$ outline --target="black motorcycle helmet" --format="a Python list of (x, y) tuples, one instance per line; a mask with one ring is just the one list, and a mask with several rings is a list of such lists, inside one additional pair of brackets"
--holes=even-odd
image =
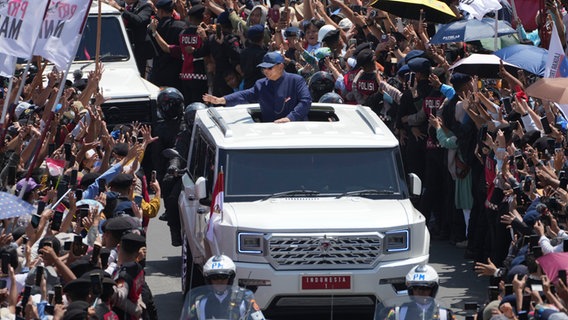
[(321, 96), (321, 97), (318, 102), (323, 103), (330, 103), (343, 104), (344, 102), (343, 98), (338, 94), (334, 92), (328, 92)]
[(158, 116), (162, 119), (167, 120), (171, 120), (179, 118), (182, 114), (184, 109), (184, 98), (182, 94), (176, 89), (172, 87), (163, 89), (159, 92), (157, 99), (157, 104)]
[(203, 103), (199, 102), (195, 102), (190, 104), (185, 108), (184, 113), (184, 119), (189, 129), (193, 128), (194, 118), (195, 120), (196, 111), (199, 110), (207, 109), (207, 105)]
[(330, 73), (323, 71), (318, 71), (311, 76), (308, 83), (309, 90), (313, 100), (318, 101), (325, 93), (332, 92), (335, 85), (335, 81), (333, 77)]

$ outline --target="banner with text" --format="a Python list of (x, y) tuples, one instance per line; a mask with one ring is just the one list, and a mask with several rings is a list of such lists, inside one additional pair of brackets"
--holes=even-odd
[(10, 56), (25, 58), (30, 57), (41, 26), (38, 22), (43, 20), (49, 0), (0, 0), (0, 52)]
[[(545, 67), (545, 72), (544, 77), (547, 78), (568, 77), (568, 61), (559, 36), (557, 32), (552, 32), (551, 38), (549, 46), (547, 59)], [(557, 30), (553, 27), (553, 31)]]
[(66, 69), (68, 65), (74, 58), (77, 48), (77, 41), (80, 41), (82, 32), (91, 4), (92, 0), (52, 0), (49, 5), (46, 16), (43, 22), (35, 48), (34, 55), (39, 55), (55, 64), (58, 69), (62, 70)]

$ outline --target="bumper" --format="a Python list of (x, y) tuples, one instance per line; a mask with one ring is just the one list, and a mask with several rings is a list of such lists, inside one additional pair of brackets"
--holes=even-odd
[[(255, 292), (256, 303), (263, 309), (278, 309), (287, 310), (298, 307), (325, 308), (331, 306), (337, 307), (346, 306), (374, 307), (376, 301), (391, 303), (402, 302), (407, 294), (406, 290), (402, 290), (400, 285), (404, 283), (404, 279), (408, 271), (418, 264), (427, 263), (429, 255), (425, 255), (414, 258), (380, 263), (376, 268), (367, 270), (327, 270), (320, 272), (313, 270), (276, 271), (268, 264), (258, 264), (237, 262), (237, 280), (240, 284), (245, 283), (262, 282), (256, 280), (265, 280), (263, 285), (249, 287)], [(302, 289), (302, 276), (350, 276), (350, 288), (333, 290), (327, 289)], [(396, 288), (390, 280), (399, 284)]]

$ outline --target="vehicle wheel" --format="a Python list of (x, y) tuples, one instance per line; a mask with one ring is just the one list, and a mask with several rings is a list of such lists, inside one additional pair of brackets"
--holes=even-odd
[(183, 243), (182, 248), (181, 282), (182, 294), (185, 295), (190, 289), (204, 284), (204, 280), (202, 274), (201, 267), (198, 265), (193, 263), (193, 260), (187, 239), (185, 234), (182, 233), (182, 239)]

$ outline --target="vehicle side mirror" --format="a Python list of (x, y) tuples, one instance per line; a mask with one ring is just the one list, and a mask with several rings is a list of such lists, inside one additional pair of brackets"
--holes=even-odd
[(206, 180), (204, 177), (200, 177), (196, 180), (195, 185), (195, 194), (198, 200), (199, 199), (203, 199), (207, 197), (206, 186)]
[(408, 183), (410, 194), (414, 196), (420, 196), (422, 193), (422, 184), (421, 180), (417, 175), (413, 173), (409, 173), (408, 176)]

